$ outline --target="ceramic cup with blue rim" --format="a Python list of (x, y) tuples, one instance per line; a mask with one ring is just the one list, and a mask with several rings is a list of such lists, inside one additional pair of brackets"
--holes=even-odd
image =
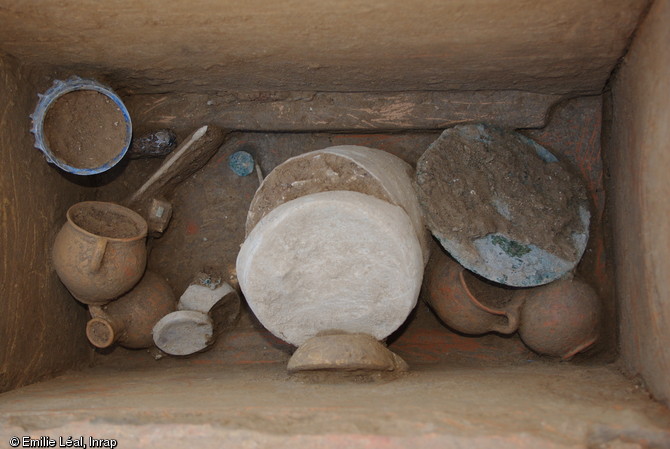
[(73, 77), (65, 81), (56, 80), (50, 89), (39, 95), (39, 100), (35, 110), (31, 117), (33, 121), (32, 132), (35, 137), (35, 145), (44, 155), (47, 161), (70, 173), (81, 175), (94, 175), (108, 170), (113, 167), (124, 157), (131, 143), (132, 125), (130, 116), (124, 104), (112, 89), (96, 81), (77, 77)]

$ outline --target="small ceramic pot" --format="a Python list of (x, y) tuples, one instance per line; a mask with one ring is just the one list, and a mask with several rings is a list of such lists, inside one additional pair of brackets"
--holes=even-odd
[(89, 201), (75, 204), (67, 211), (67, 221), (56, 237), (53, 248), (53, 263), (57, 273), (63, 283), (77, 300), (86, 304), (102, 305), (127, 292), (141, 279), (146, 266), (146, 247), (147, 223), (140, 215), (129, 209), (113, 203)]
[(599, 335), (600, 315), (600, 303), (596, 292), (586, 283), (576, 279), (570, 280), (560, 280), (544, 286), (518, 291), (516, 297), (523, 298), (524, 304), (521, 314), (519, 332), (520, 337), (527, 346), (534, 351), (541, 354), (568, 359), (591, 346), (597, 341)]
[[(519, 322), (519, 314), (523, 299), (514, 296), (512, 290), (487, 283), (468, 272), (459, 264), (440, 251), (434, 251), (433, 255), (426, 277), (427, 293), (426, 297), (429, 304), (442, 321), (451, 328), (464, 334), (477, 335), (493, 332), (504, 334), (511, 334), (517, 330)], [(474, 291), (481, 292), (486, 291), (486, 296), (495, 300), (485, 302), (477, 298)]]
[(122, 346), (129, 348), (146, 348), (153, 345), (152, 329), (159, 320), (176, 309), (176, 299), (170, 287), (162, 277), (152, 272), (147, 271), (141, 281), (131, 291), (105, 306), (88, 306), (92, 319), (87, 323), (86, 333), (89, 340), (95, 347), (106, 348), (116, 342)]

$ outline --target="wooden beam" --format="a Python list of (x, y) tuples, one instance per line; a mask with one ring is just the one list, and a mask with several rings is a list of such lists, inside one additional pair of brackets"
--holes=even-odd
[(166, 127), (181, 131), (206, 122), (225, 129), (251, 131), (384, 131), (441, 129), (457, 124), (477, 122), (488, 122), (512, 128), (539, 128), (545, 125), (549, 108), (562, 97), (558, 96), (517, 91), (474, 91), (470, 92), (419, 92), (385, 93), (266, 92), (206, 94), (182, 93), (132, 95), (124, 99), (135, 123), (140, 123), (146, 130)]

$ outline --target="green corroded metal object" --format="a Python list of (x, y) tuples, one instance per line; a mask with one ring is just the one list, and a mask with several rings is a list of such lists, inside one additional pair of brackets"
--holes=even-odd
[(491, 243), (498, 246), (508, 255), (512, 257), (520, 257), (532, 251), (532, 249), (517, 242), (506, 238), (504, 236), (496, 235), (491, 236)]
[(233, 172), (239, 176), (247, 176), (251, 174), (254, 170), (255, 166), (253, 156), (249, 153), (245, 151), (237, 151), (230, 156), (229, 161), (229, 165)]

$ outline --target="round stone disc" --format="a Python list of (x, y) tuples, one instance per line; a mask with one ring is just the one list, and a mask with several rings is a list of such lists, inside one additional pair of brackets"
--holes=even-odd
[(237, 273), (240, 286), (251, 308), (262, 324), (276, 336), (297, 346), (321, 332), (334, 331), (369, 334), (380, 340), (388, 336), (402, 324), (416, 304), (423, 275), (422, 250), (410, 219), (402, 208), (359, 192), (334, 191), (307, 195), (283, 204), (271, 211), (254, 227), (242, 247), (237, 259)]
[(424, 152), (417, 165), (416, 176), (417, 192), (429, 229), (447, 251), (466, 268), (492, 281), (519, 287), (542, 285), (561, 277), (574, 268), (581, 258), (587, 244), (590, 216), (587, 196), (582, 180), (545, 148), (516, 132), (485, 125), (463, 125), (448, 129)]

